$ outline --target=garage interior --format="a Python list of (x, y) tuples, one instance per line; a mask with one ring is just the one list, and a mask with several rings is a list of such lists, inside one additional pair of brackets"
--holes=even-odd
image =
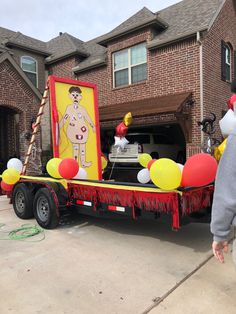
[[(109, 153), (114, 142), (115, 130), (117, 125), (123, 121), (123, 118), (127, 112), (131, 112), (133, 119), (133, 121), (128, 128), (127, 135), (130, 133), (140, 133), (163, 134), (171, 138), (174, 143), (182, 147), (183, 155), (181, 163), (185, 163), (186, 157), (187, 143), (191, 142), (192, 131), (191, 128), (191, 111), (193, 103), (192, 94), (188, 92), (178, 94), (158, 97), (148, 98), (120, 104), (111, 105), (109, 107), (103, 107), (99, 108), (101, 135), (101, 149), (106, 157)], [(119, 181), (124, 181), (137, 182), (137, 173), (141, 168), (141, 166), (137, 165), (130, 167), (130, 165), (124, 166), (116, 165), (109, 163), (107, 173), (103, 175), (105, 179), (113, 179)]]
[[(180, 125), (177, 123), (173, 123), (169, 124), (158, 125), (142, 126), (129, 126), (127, 134), (132, 133), (141, 133), (158, 134), (163, 134), (167, 136), (172, 139), (174, 143), (179, 145), (184, 153), (183, 162), (181, 158), (181, 163), (184, 163), (186, 159), (186, 140)], [(108, 179), (117, 181), (128, 182), (137, 182), (137, 174), (142, 168), (142, 166), (137, 164), (133, 165), (127, 164), (110, 163), (108, 160), (108, 167), (103, 175), (104, 179)], [(106, 129), (101, 129), (101, 142), (102, 152), (107, 158), (113, 144), (114, 144), (115, 128), (108, 128)]]

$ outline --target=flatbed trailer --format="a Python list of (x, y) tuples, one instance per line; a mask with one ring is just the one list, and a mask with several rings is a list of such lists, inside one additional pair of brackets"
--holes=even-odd
[[(52, 76), (48, 79), (42, 99), (23, 167), (19, 180), (10, 192), (3, 191), (0, 186), (0, 194), (7, 194), (13, 205), (15, 213), (19, 218), (26, 219), (35, 217), (39, 225), (44, 228), (51, 229), (55, 228), (59, 223), (62, 212), (75, 207), (79, 213), (98, 216), (113, 215), (117, 214), (129, 217), (135, 220), (141, 217), (147, 216), (154, 220), (162, 214), (172, 215), (172, 228), (177, 231), (180, 227), (182, 217), (187, 216), (194, 212), (199, 212), (211, 206), (214, 184), (196, 188), (192, 187), (170, 191), (163, 191), (153, 184), (145, 184), (122, 182), (115, 182), (102, 179), (100, 139), (96, 86), (92, 84), (68, 79), (64, 79)], [(53, 157), (62, 159), (68, 157), (78, 161), (79, 166), (86, 167), (88, 174), (88, 179), (56, 179), (52, 177), (25, 175), (35, 138), (47, 100), (50, 91), (51, 125), (53, 144)], [(89, 134), (87, 142), (83, 142), (80, 147), (80, 141), (70, 140), (72, 132), (77, 140), (86, 136), (77, 133), (81, 130), (83, 134)], [(82, 91), (85, 100), (78, 113), (78, 103), (82, 98)], [(66, 121), (71, 131), (61, 132)], [(77, 103), (68, 105), (68, 100), (75, 99), (77, 96)], [(89, 157), (88, 163), (85, 158), (85, 146)], [(83, 121), (83, 124), (75, 125), (79, 121)], [(0, 174), (0, 184), (3, 179)], [(86, 105), (88, 112), (84, 109)]]
[(20, 180), (14, 187), (13, 191), (8, 195), (13, 205), (15, 213), (19, 218), (26, 219), (34, 217), (40, 226), (47, 229), (52, 229), (57, 227), (60, 221), (61, 214), (67, 210), (74, 208), (80, 213), (100, 217), (102, 217), (107, 214), (114, 215), (116, 214), (128, 217), (135, 220), (147, 216), (151, 219), (155, 219), (162, 214), (166, 214), (172, 216), (172, 230), (179, 230), (181, 226), (181, 222), (182, 218), (187, 216), (194, 212), (199, 212), (209, 208), (211, 205), (214, 187), (212, 185), (196, 188), (189, 188), (181, 190), (164, 191), (151, 184), (141, 184), (91, 180), (59, 180), (48, 177), (40, 177), (22, 176)]

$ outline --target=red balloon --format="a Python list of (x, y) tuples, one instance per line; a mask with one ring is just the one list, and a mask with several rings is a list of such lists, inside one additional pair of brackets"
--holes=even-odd
[(205, 153), (200, 153), (192, 156), (187, 160), (184, 166), (182, 174), (182, 181), (181, 186), (184, 187), (198, 187), (210, 184), (211, 183), (215, 180), (215, 178), (217, 170), (217, 160), (210, 155)]
[(1, 181), (1, 186), (2, 190), (7, 192), (11, 192), (14, 186), (14, 184), (12, 185), (10, 185), (6, 183), (3, 181)]
[(149, 161), (147, 165), (148, 170), (150, 170), (150, 169), (152, 165), (156, 160), (157, 159), (153, 159)]
[(124, 123), (125, 122), (121, 122), (116, 128), (116, 136), (119, 137), (125, 137), (125, 136), (127, 132), (128, 128)]
[(76, 160), (72, 158), (64, 158), (60, 163), (58, 168), (59, 174), (60, 174), (62, 178), (67, 179), (72, 179), (78, 173), (79, 167), (79, 166)]
[(234, 102), (236, 102), (236, 94), (233, 94), (230, 98), (227, 103), (228, 107), (228, 109), (230, 109), (234, 110)]

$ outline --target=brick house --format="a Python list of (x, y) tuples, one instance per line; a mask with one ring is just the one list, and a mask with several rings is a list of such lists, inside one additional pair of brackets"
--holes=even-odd
[[(152, 126), (151, 130), (163, 130), (162, 125), (173, 137), (176, 133), (181, 144), (186, 143), (187, 156), (199, 151), (203, 140), (203, 134), (196, 123), (213, 112), (217, 115), (217, 122), (222, 116), (222, 110), (226, 110), (226, 101), (230, 95), (230, 82), (235, 76), (236, 22), (235, 1), (229, 0), (224, 1), (216, 0), (202, 1), (184, 0), (155, 14), (144, 8), (109, 33), (96, 39), (96, 43), (105, 46), (104, 55), (91, 56), (73, 69), (78, 79), (92, 81), (98, 84), (101, 126), (105, 128), (114, 127), (122, 118), (127, 111), (132, 111), (134, 118), (133, 127)], [(122, 85), (118, 74), (127, 68), (127, 72), (132, 71), (136, 65), (120, 66), (122, 55), (129, 54), (143, 43), (146, 48), (146, 55), (143, 62), (143, 69), (146, 60), (146, 72), (143, 70), (143, 77), (133, 79), (137, 81), (132, 83), (132, 74), (128, 73), (130, 81)], [(137, 65), (137, 71), (142, 72), (142, 64)], [(220, 138), (219, 128), (214, 136)]]
[[(24, 95), (26, 89), (31, 95), (28, 103), (20, 104), (18, 100), (9, 102), (10, 91), (7, 83), (13, 77), (5, 79), (5, 85), (0, 90), (0, 106), (1, 118), (5, 116), (9, 118), (18, 114), (20, 115), (20, 133), (27, 130), (31, 118), (27, 113), (26, 106), (31, 114), (35, 111), (36, 103), (45, 83), (45, 78), (48, 74), (79, 79), (97, 84), (98, 88), (100, 120), (102, 135), (111, 136), (115, 126), (121, 121), (125, 113), (131, 110), (134, 120), (129, 129), (154, 132), (166, 132), (185, 148), (187, 156), (199, 152), (204, 135), (197, 123), (214, 112), (217, 118), (216, 125), (226, 109), (226, 102), (230, 95), (230, 83), (235, 78), (236, 22), (236, 0), (184, 0), (159, 12), (153, 13), (145, 7), (110, 32), (86, 43), (66, 33), (62, 34), (46, 43), (31, 38), (24, 35), (0, 28), (0, 58), (1, 88), (8, 70), (3, 71), (4, 64), (10, 65), (18, 81)], [(37, 81), (32, 76), (32, 71), (27, 71), (27, 66), (22, 68), (22, 56), (24, 61), (32, 66), (32, 59), (37, 61)], [(0, 128), (0, 147), (9, 146), (7, 156), (11, 154), (11, 143), (5, 144), (3, 133), (12, 129), (8, 124), (4, 132)], [(24, 146), (18, 139), (21, 158), (24, 151)], [(218, 127), (214, 136), (220, 138), (220, 132)], [(42, 127), (42, 132), (47, 129), (47, 120)], [(12, 131), (10, 138), (14, 138)], [(4, 94), (9, 97), (4, 98)]]
[[(44, 82), (40, 80), (40, 76), (35, 76), (34, 69), (36, 72), (36, 62), (39, 66), (39, 73), (44, 79), (44, 61), (45, 55), (44, 51), (38, 52), (33, 48), (28, 48), (25, 44), (24, 47), (12, 44), (8, 39), (8, 35), (13, 39), (16, 33), (1, 28), (0, 33), (0, 38), (1, 42), (0, 47), (0, 173), (6, 166), (6, 162), (12, 157), (18, 157), (23, 159), (26, 153), (30, 139), (31, 131), (31, 121), (36, 117), (38, 110), (38, 105), (42, 97), (40, 90), (42, 91)], [(39, 168), (41, 161), (40, 155), (41, 149), (40, 136), (38, 135), (36, 139), (35, 145), (33, 145), (33, 152), (30, 164), (31, 170), (34, 174), (33, 170)], [(29, 67), (32, 63), (32, 69)], [(25, 67), (25, 71), (21, 70)]]

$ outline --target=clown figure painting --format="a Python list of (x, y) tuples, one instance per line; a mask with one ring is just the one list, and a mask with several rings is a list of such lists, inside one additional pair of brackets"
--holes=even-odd
[(52, 93), (50, 101), (51, 109), (51, 113), (54, 157), (65, 158), (74, 158), (78, 163), (80, 168), (86, 169), (89, 179), (99, 179), (101, 176), (101, 167), (100, 136), (98, 112), (97, 103), (96, 86), (88, 83), (72, 80), (53, 77), (50, 79)]
[(72, 101), (71, 105), (68, 105), (64, 114), (62, 118), (59, 123), (60, 130), (68, 120), (68, 124), (66, 132), (68, 138), (71, 142), (73, 146), (73, 156), (76, 161), (80, 156), (80, 163), (83, 168), (91, 166), (92, 162), (90, 161), (86, 161), (86, 144), (88, 140), (89, 132), (88, 124), (90, 125), (93, 132), (95, 132), (95, 128), (94, 124), (87, 111), (82, 105), (81, 107), (80, 101), (82, 98), (82, 93), (80, 87), (76, 86), (69, 87), (69, 92), (68, 94)]

